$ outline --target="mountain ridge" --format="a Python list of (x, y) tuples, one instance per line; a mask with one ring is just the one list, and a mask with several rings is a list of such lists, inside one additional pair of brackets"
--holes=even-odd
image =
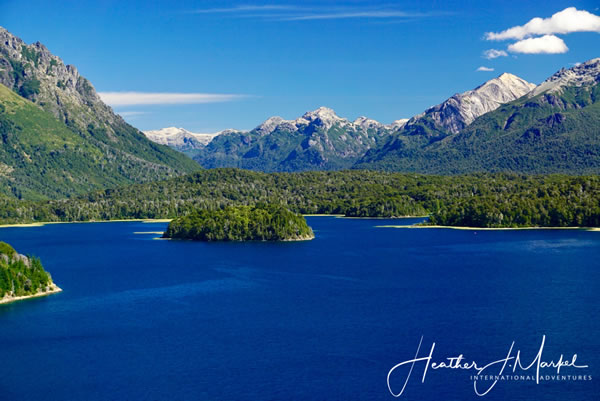
[[(98, 177), (84, 185), (75, 184), (71, 185), (69, 180), (56, 182), (54, 192), (48, 187), (42, 193), (36, 194), (14, 180), (13, 189), (34, 196), (54, 197), (80, 193), (85, 190), (102, 188), (106, 185), (126, 184), (176, 176), (199, 169), (196, 165), (183, 155), (165, 146), (158, 145), (147, 139), (140, 131), (128, 124), (100, 99), (93, 86), (87, 79), (80, 75), (76, 67), (64, 64), (58, 56), (54, 55), (40, 42), (29, 45), (0, 26), (0, 83), (51, 117), (84, 140), (88, 146), (86, 151), (100, 152), (100, 159), (92, 158), (110, 171), (114, 176)], [(44, 148), (37, 149), (41, 163), (52, 169), (52, 163), (48, 164), (55, 153), (75, 158), (76, 154), (52, 147), (53, 139), (44, 132), (43, 127), (36, 126), (35, 122), (27, 121), (26, 115), (19, 114), (21, 121), (15, 120), (17, 114), (9, 115), (2, 111), (0, 115), (5, 123), (2, 130), (15, 141), (34, 137), (17, 133), (33, 129), (44, 141)], [(17, 169), (19, 155), (9, 154), (15, 150), (3, 146), (4, 160), (13, 170)], [(69, 171), (67, 159), (59, 170), (52, 172), (52, 176), (77, 175), (78, 171)], [(5, 93), (0, 102), (15, 102), (12, 97)], [(29, 104), (20, 104), (23, 108), (33, 111)], [(28, 147), (25, 142), (18, 145)], [(99, 171), (104, 167), (98, 166)], [(40, 187), (42, 183), (34, 185)]]
[(507, 171), (523, 173), (537, 173), (596, 174), (600, 172), (600, 84), (600, 59), (594, 59), (569, 69), (562, 69), (525, 95), (477, 118), (468, 127), (457, 133), (440, 131), (435, 138), (414, 135), (409, 131), (400, 131), (379, 148), (370, 151), (353, 167), (427, 173), (458, 174), (474, 172)]
[(411, 131), (411, 135), (421, 135), (423, 141), (437, 140), (463, 129), (481, 115), (496, 109), (502, 104), (516, 99), (531, 91), (536, 86), (512, 74), (505, 73), (486, 82), (472, 90), (457, 94), (443, 102), (410, 119), (402, 119), (386, 125), (366, 117), (360, 117), (352, 121), (338, 116), (332, 108), (320, 107), (293, 120), (286, 120), (278, 116), (270, 117), (251, 131), (237, 131), (217, 136), (193, 157), (205, 168), (224, 167), (236, 167), (264, 171), (294, 171), (343, 169), (352, 167), (369, 153), (381, 147), (401, 132)]
[(200, 149), (207, 145), (216, 136), (226, 131), (227, 130), (215, 133), (197, 133), (189, 131), (183, 128), (173, 127), (167, 127), (157, 130), (143, 131), (144, 135), (150, 140), (156, 143), (167, 146), (188, 155), (193, 155), (196, 149)]
[(473, 122), (479, 116), (494, 110), (502, 104), (515, 100), (533, 90), (537, 86), (509, 73), (504, 73), (499, 76), (487, 81), (474, 89), (461, 93), (456, 94), (438, 105), (428, 109), (423, 113), (410, 119), (407, 125), (411, 125), (424, 116), (430, 117), (439, 126), (452, 133), (457, 133)]
[(286, 120), (278, 116), (270, 117), (251, 131), (229, 131), (219, 134), (193, 157), (205, 168), (224, 167), (236, 167), (266, 171), (288, 171), (327, 170), (349, 168), (370, 148), (403, 124), (402, 119), (387, 126), (365, 117), (360, 117), (353, 122), (338, 116), (332, 108), (320, 107), (292, 120)]

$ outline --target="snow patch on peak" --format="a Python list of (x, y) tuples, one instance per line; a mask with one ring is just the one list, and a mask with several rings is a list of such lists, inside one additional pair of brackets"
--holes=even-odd
[(560, 92), (563, 87), (570, 86), (574, 86), (578, 87), (598, 84), (600, 81), (600, 58), (596, 58), (575, 66), (569, 69), (561, 69), (537, 87), (530, 95), (531, 98), (545, 92), (552, 93)]
[(268, 135), (277, 130), (286, 130), (291, 132), (295, 132), (305, 128), (309, 125), (314, 125), (326, 131), (335, 125), (349, 132), (354, 132), (374, 130), (377, 131), (384, 130), (398, 130), (407, 123), (408, 119), (395, 120), (392, 124), (385, 125), (373, 119), (363, 116), (359, 117), (352, 122), (345, 118), (339, 117), (332, 108), (320, 107), (318, 109), (307, 112), (300, 117), (294, 120), (286, 120), (278, 116), (271, 117), (253, 130), (261, 136)]
[(384, 126), (388, 129), (397, 130), (398, 130), (405, 126), (408, 123), (409, 119), (400, 119), (394, 121), (390, 124)]
[(296, 120), (297, 123), (316, 123), (322, 125), (327, 129), (331, 128), (334, 124), (339, 123), (348, 123), (348, 120), (341, 118), (337, 116), (334, 110), (326, 107), (320, 107), (313, 111), (306, 112), (300, 119)]
[(274, 116), (269, 118), (257, 127), (255, 130), (262, 135), (267, 135), (271, 133), (282, 126), (283, 124), (287, 124), (292, 125), (292, 123), (278, 116)]
[(172, 127), (168, 127), (157, 130), (143, 131), (144, 135), (153, 142), (177, 148), (184, 147), (195, 148), (205, 146), (216, 137), (219, 133), (194, 133), (182, 128)]
[(361, 116), (354, 121), (353, 124), (365, 130), (371, 129), (375, 129), (383, 127), (383, 124), (375, 120), (367, 118), (368, 117)]
[(326, 107), (322, 106), (313, 111), (306, 112), (303, 116), (306, 119), (317, 117), (334, 118), (339, 118), (333, 109)]

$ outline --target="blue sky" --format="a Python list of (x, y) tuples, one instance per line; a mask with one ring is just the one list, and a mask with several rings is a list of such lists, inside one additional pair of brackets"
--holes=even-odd
[[(134, 92), (138, 95), (113, 94), (114, 108), (135, 126), (144, 130), (176, 126), (199, 132), (214, 132), (226, 128), (251, 129), (273, 114), (292, 119), (320, 106), (332, 107), (340, 116), (352, 119), (364, 115), (386, 123), (412, 116), (458, 92), (469, 90), (503, 72), (510, 72), (534, 83), (540, 82), (559, 69), (600, 56), (600, 37), (593, 17), (600, 15), (598, 1), (418, 1), (212, 1), (76, 1), (0, 0), (0, 25), (29, 43), (39, 41), (90, 80), (99, 92)], [(545, 30), (523, 25), (534, 18), (547, 18), (570, 7), (592, 13), (585, 32)], [(484, 51), (497, 49), (499, 57), (487, 59)], [(521, 30), (501, 34), (504, 30), (520, 26)], [(581, 15), (571, 16), (579, 27)], [(188, 94), (184, 101), (179, 95), (161, 96), (165, 94)], [(495, 71), (476, 71), (481, 66)]]

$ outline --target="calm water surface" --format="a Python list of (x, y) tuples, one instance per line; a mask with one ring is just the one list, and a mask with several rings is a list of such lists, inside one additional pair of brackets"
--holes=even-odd
[[(461, 355), (482, 365), (505, 358), (514, 340), (513, 357), (520, 349), (524, 366), (534, 360), (544, 335), (546, 339), (542, 359), (548, 361), (577, 354), (577, 365), (589, 365), (588, 369), (561, 368), (561, 374), (591, 376), (592, 381), (499, 381), (483, 400), (600, 400), (600, 324), (598, 313), (600, 282), (600, 232), (561, 230), (484, 231), (377, 228), (378, 224), (408, 224), (415, 220), (367, 220), (313, 217), (307, 219), (317, 235), (314, 241), (291, 243), (207, 243), (155, 240), (159, 235), (145, 233), (165, 230), (166, 223), (121, 223), (63, 224), (38, 227), (0, 229), (0, 237), (21, 252), (38, 256), (65, 292), (49, 297), (0, 306), (0, 400), (393, 400), (385, 379), (395, 364), (414, 358), (421, 336), (423, 340), (420, 356), (427, 356), (435, 341), (434, 362)], [(417, 363), (402, 398), (408, 400), (476, 400), (470, 370), (428, 369), (425, 382), (421, 383), (425, 363)], [(391, 378), (392, 389), (399, 392), (408, 373), (408, 366), (396, 370)], [(541, 374), (556, 375), (556, 369), (543, 369)], [(520, 374), (536, 375), (534, 368)]]

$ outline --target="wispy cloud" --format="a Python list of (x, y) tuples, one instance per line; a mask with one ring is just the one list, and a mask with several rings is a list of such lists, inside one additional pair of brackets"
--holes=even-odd
[(144, 92), (100, 92), (99, 95), (104, 102), (112, 106), (152, 105), (187, 104), (194, 104), (213, 103), (228, 102), (238, 100), (249, 97), (245, 95), (227, 94), (191, 93), (166, 93)]
[(215, 8), (197, 9), (189, 12), (193, 14), (229, 14), (232, 16), (240, 18), (254, 18), (275, 21), (299, 21), (322, 20), (349, 19), (401, 19), (431, 17), (445, 15), (449, 13), (435, 12), (411, 12), (390, 7), (359, 6), (349, 7), (311, 7), (287, 5), (244, 5), (224, 8)]
[(541, 18), (537, 17), (532, 19), (524, 25), (510, 28), (500, 32), (489, 32), (485, 34), (486, 40), (498, 40), (515, 39), (520, 40), (528, 37), (541, 35), (566, 34), (576, 32), (596, 32), (600, 33), (600, 16), (595, 15), (584, 10), (578, 10), (574, 7), (570, 7), (556, 13), (549, 18)]
[(513, 53), (536, 54), (557, 54), (566, 53), (569, 49), (562, 39), (553, 35), (545, 35), (541, 37), (524, 39), (508, 46), (508, 50)]
[(507, 57), (508, 55), (506, 51), (502, 50), (492, 49), (484, 50), (483, 57), (489, 60), (494, 59), (500, 57)]
[(231, 13), (259, 12), (264, 11), (286, 11), (295, 10), (298, 8), (294, 6), (282, 5), (241, 5), (239, 6), (230, 7), (224, 8), (216, 8), (198, 9), (190, 11), (190, 13), (195, 14), (208, 14)]
[(488, 67), (482, 66), (481, 66), (475, 71), (484, 72), (491, 72), (495, 70), (496, 69)]
[(432, 14), (420, 13), (411, 13), (400, 11), (360, 11), (358, 12), (338, 12), (314, 14), (298, 15), (299, 16), (280, 17), (281, 20), (294, 21), (317, 20), (347, 19), (370, 18), (379, 19), (402, 18), (413, 18), (430, 16)]

